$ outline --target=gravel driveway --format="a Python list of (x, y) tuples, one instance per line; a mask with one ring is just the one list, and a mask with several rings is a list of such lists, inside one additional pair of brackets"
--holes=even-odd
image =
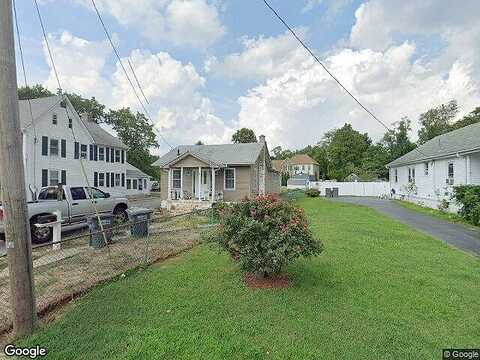
[(453, 223), (427, 215), (405, 208), (391, 200), (387, 200), (375, 198), (349, 197), (339, 197), (332, 200), (367, 206), (398, 220), (418, 230), (428, 234), (436, 238), (461, 249), (480, 255), (480, 230), (475, 228)]

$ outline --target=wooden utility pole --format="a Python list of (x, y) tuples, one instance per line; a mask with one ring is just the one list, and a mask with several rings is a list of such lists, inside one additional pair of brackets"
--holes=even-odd
[(23, 140), (20, 128), (14, 41), (12, 11), (12, 5), (11, 0), (0, 0), (0, 182), (2, 189), (5, 231), (11, 293), (11, 301), (14, 333), (17, 337), (32, 334), (36, 321), (36, 312), (33, 281), (33, 272), (30, 233), (27, 208), (22, 145)]

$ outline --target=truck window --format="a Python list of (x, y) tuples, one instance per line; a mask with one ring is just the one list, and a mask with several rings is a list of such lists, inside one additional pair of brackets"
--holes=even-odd
[[(58, 200), (58, 198), (57, 194), (58, 190), (57, 187), (51, 187), (41, 190), (38, 196), (38, 199), (41, 200)], [(65, 194), (63, 191), (63, 197), (61, 198), (65, 199)]]
[(70, 190), (72, 198), (72, 200), (83, 200), (87, 199), (85, 191), (83, 187), (71, 187)]
[(88, 191), (94, 199), (105, 198), (106, 198), (106, 196), (104, 192), (96, 188), (88, 188)]

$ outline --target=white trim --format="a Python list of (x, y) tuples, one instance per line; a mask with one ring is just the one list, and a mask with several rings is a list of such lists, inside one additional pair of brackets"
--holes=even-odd
[[(224, 191), (235, 191), (236, 189), (236, 168), (225, 168), (224, 171)], [(233, 170), (234, 174), (234, 187), (232, 188), (227, 188), (226, 185), (226, 174), (227, 170)]]

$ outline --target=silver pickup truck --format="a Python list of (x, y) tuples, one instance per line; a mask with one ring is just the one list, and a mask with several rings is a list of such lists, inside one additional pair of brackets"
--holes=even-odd
[[(99, 213), (109, 213), (114, 215), (117, 222), (125, 222), (127, 219), (128, 200), (125, 198), (115, 197), (111, 197), (109, 193), (104, 192), (96, 188), (79, 186), (63, 186), (63, 193), (60, 197), (58, 187), (45, 187), (40, 190), (37, 201), (27, 203), (28, 213), (31, 229), (32, 242), (39, 243), (51, 241), (52, 237), (52, 231), (51, 227), (38, 228), (34, 225), (46, 216), (53, 215), (54, 211), (60, 210), (62, 215), (62, 231), (70, 230), (81, 227), (86, 225), (88, 217), (95, 214), (95, 206)], [(4, 227), (3, 220), (4, 214), (3, 209), (0, 205), (0, 234), (4, 235)]]

